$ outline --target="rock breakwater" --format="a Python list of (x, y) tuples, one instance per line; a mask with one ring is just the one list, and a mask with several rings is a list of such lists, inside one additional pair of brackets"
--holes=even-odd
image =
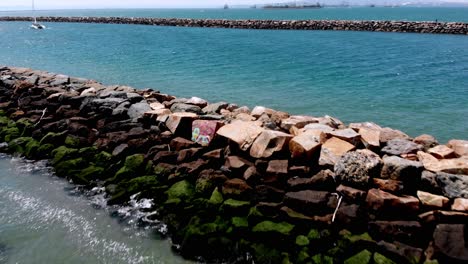
[[(217, 28), (256, 29), (281, 30), (335, 30), (358, 31), (397, 32), (422, 33), (445, 34), (455, 34), (468, 35), (468, 23), (460, 22), (429, 22), (397, 21), (363, 21), (341, 20), (236, 20), (214, 19), (193, 19), (171, 18), (143, 18), (121, 17), (61, 17), (52, 16), (48, 17), (38, 17), (37, 19), (44, 22), (79, 23), (121, 24), (133, 24), (163, 26), (194, 27)], [(31, 17), (0, 17), (0, 21), (31, 21)]]
[(468, 140), (452, 140), (446, 145), (440, 145), (434, 137), (427, 135), (411, 138), (403, 132), (368, 122), (345, 125), (334, 117), (294, 116), (260, 106), (250, 109), (223, 102), (211, 103), (199, 98), (177, 98), (151, 89), (139, 90), (124, 86), (106, 86), (94, 81), (22, 68), (0, 67), (0, 143), (0, 151), (19, 154), (33, 160), (49, 159), (57, 175), (89, 188), (104, 187), (111, 204), (124, 204), (136, 199), (151, 199), (158, 214), (151, 216), (166, 222), (176, 250), (185, 257), (201, 259), (207, 262), (222, 261), (241, 264), (252, 258), (258, 263), (465, 263), (468, 259)]

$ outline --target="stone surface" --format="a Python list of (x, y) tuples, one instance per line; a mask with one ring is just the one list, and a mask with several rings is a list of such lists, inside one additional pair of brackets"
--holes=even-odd
[(288, 172), (288, 160), (273, 160), (269, 162), (268, 165), (266, 172), (269, 174), (278, 175), (286, 175)]
[(439, 160), (430, 154), (421, 151), (417, 153), (419, 159), (423, 164), (426, 170), (437, 172), (443, 172), (457, 174), (463, 174), (468, 175), (468, 156), (464, 156), (460, 158), (452, 159), (447, 159)]
[(260, 127), (254, 122), (236, 121), (232, 123), (224, 126), (217, 131), (217, 135), (227, 138), (232, 141), (238, 144), (241, 149), (245, 151), (249, 149), (249, 148), (255, 140), (264, 130)]
[(421, 191), (417, 191), (417, 195), (422, 205), (433, 208), (444, 208), (448, 206), (450, 202), (450, 200), (444, 196), (436, 195), (426, 192)]
[(358, 131), (361, 137), (361, 141), (364, 145), (366, 148), (371, 149), (379, 148), (380, 146), (380, 131), (375, 129), (365, 128), (360, 128), (359, 131)]
[(423, 147), (423, 146), (415, 143), (409, 140), (405, 139), (396, 138), (391, 140), (387, 142), (387, 144), (381, 151), (386, 154), (393, 155), (400, 155), (405, 154), (416, 153), (424, 148)]
[(292, 137), (291, 135), (282, 132), (276, 131), (266, 130), (261, 133), (253, 143), (250, 152), (250, 156), (257, 158), (268, 158), (277, 152), (284, 150), (288, 145)]
[(423, 146), (425, 150), (434, 147), (439, 144), (435, 137), (434, 137), (431, 135), (424, 134), (415, 138), (413, 141), (414, 142)]
[(436, 173), (436, 174), (436, 180), (442, 191), (443, 195), (449, 198), (468, 198), (468, 175), (459, 175), (451, 174), (440, 172)]
[[(417, 198), (410, 196), (404, 196), (400, 197), (377, 189), (370, 189), (367, 194), (366, 201), (368, 208), (383, 214), (384, 213), (390, 214), (399, 213), (399, 214), (406, 213), (417, 213), (419, 209), (419, 201)], [(394, 218), (399, 215), (393, 215)]]
[(468, 154), (468, 140), (450, 140), (447, 145), (454, 150), (455, 153), (459, 156), (467, 156)]
[(394, 139), (400, 139), (409, 140), (410, 138), (408, 135), (398, 130), (393, 129), (389, 128), (382, 128), (380, 131), (380, 142), (384, 144), (385, 144)]
[(308, 116), (290, 116), (290, 117), (281, 121), (281, 128), (287, 131), (289, 131), (293, 126), (299, 128), (303, 128), (307, 125), (313, 123), (318, 123), (318, 120), (317, 122), (316, 118)]
[(373, 152), (369, 150), (356, 150), (358, 151), (349, 152), (343, 155), (340, 159), (336, 164), (334, 168), (335, 173), (337, 178), (341, 179), (344, 183), (350, 186), (361, 188), (367, 188), (368, 186), (369, 179), (375, 177), (379, 176), (382, 164), (382, 161), (378, 155)]
[(309, 189), (320, 190), (329, 190), (331, 191), (335, 189), (336, 185), (334, 177), (335, 176), (333, 172), (329, 170), (323, 170), (310, 178), (303, 178), (295, 177), (288, 180), (288, 186), (290, 190), (305, 190)]
[(335, 130), (327, 133), (329, 136), (341, 139), (354, 145), (357, 145), (360, 141), (361, 135), (355, 132), (353, 129), (348, 128), (346, 129)]
[(199, 114), (203, 113), (202, 112), (201, 108), (195, 105), (189, 104), (180, 103), (176, 103), (172, 105), (170, 109), (173, 113), (184, 112)]
[(456, 198), (453, 203), (451, 208), (452, 208), (453, 211), (461, 211), (468, 212), (468, 199), (462, 198)]
[(252, 193), (253, 191), (252, 187), (249, 186), (244, 180), (236, 178), (237, 179), (232, 179), (225, 181), (222, 190), (222, 192), (225, 197), (237, 199), (244, 199), (242, 198), (248, 199)]
[(180, 151), (180, 150), (189, 148), (195, 145), (194, 142), (191, 141), (184, 138), (179, 137), (175, 137), (177, 138), (172, 139), (169, 145), (170, 149), (170, 150), (175, 151)]
[(321, 145), (320, 140), (321, 131), (318, 135), (316, 132), (309, 132), (307, 131), (293, 138), (289, 143), (289, 147), (291, 154), (292, 158), (302, 158), (311, 159), (312, 156), (319, 151)]
[(275, 110), (261, 106), (257, 106), (252, 110), (251, 114), (253, 117), (258, 118), (265, 114), (269, 116), (271, 116), (275, 111)]
[(353, 201), (360, 202), (364, 200), (366, 196), (366, 192), (361, 190), (357, 189), (347, 186), (343, 185), (339, 185), (336, 190), (339, 193), (345, 196), (348, 200)]
[(448, 224), (440, 224), (435, 228), (434, 235), (434, 245), (437, 252), (444, 255), (449, 258), (445, 261), (450, 261), (468, 262), (468, 243), (467, 234), (468, 230), (467, 225), (457, 224), (450, 225)]
[(427, 152), (435, 157), (439, 159), (442, 159), (455, 158), (455, 151), (452, 149), (444, 145), (439, 145), (429, 149)]
[(383, 158), (383, 165), (381, 173), (381, 178), (386, 179), (398, 180), (404, 182), (415, 183), (419, 181), (421, 174), (423, 170), (423, 166), (421, 162), (412, 161), (401, 158), (397, 156), (388, 156)]
[(371, 233), (388, 241), (396, 240), (397, 241), (412, 243), (418, 243), (414, 240), (417, 240), (420, 235), (420, 232), (422, 232), (422, 227), (420, 223), (416, 221), (374, 221), (369, 223), (369, 228)]
[(186, 138), (190, 133), (191, 129), (192, 122), (198, 117), (196, 114), (192, 113), (174, 113), (169, 115), (165, 123), (167, 127), (173, 134), (182, 136)]
[(325, 212), (330, 211), (336, 207), (338, 201), (336, 197), (327, 192), (320, 191), (304, 190), (306, 191), (290, 192), (286, 193), (284, 203), (289, 207), (300, 212), (310, 215), (316, 215), (320, 212), (325, 211)]
[(226, 158), (225, 164), (225, 168), (231, 171), (236, 172), (243, 173), (248, 167), (253, 166), (253, 164), (245, 159), (237, 156), (230, 156)]
[(339, 159), (346, 153), (355, 149), (355, 146), (341, 139), (334, 137), (332, 137), (323, 144), (321, 148), (320, 156), (319, 161), (319, 165), (324, 166), (334, 166)]
[(203, 112), (207, 114), (219, 114), (221, 109), (225, 109), (227, 108), (229, 104), (225, 102), (220, 102), (216, 103), (213, 103), (208, 105), (202, 109)]
[(214, 138), (218, 130), (222, 125), (222, 123), (218, 121), (208, 120), (195, 120), (192, 124), (192, 135), (191, 140), (203, 146), (208, 146)]
[(395, 180), (388, 180), (376, 178), (374, 178), (373, 181), (375, 187), (381, 190), (397, 194), (402, 192), (405, 188), (403, 182)]

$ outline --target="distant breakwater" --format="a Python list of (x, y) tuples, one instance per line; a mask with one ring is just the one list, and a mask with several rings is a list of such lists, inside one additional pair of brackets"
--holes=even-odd
[[(357, 31), (394, 32), (423, 33), (468, 35), (468, 23), (460, 22), (441, 22), (429, 21), (425, 22), (403, 21), (362, 21), (340, 20), (236, 20), (214, 19), (193, 19), (171, 18), (143, 18), (121, 17), (61, 17), (50, 16), (46, 17), (38, 17), (38, 21), (49, 22), (74, 23), (126, 24), (152, 25), (159, 26), (196, 27), (211, 28), (259, 29), (274, 30), (334, 30)], [(0, 21), (31, 21), (32, 17), (0, 17)]]
[(32, 160), (47, 159), (55, 170), (55, 174), (90, 189), (105, 189), (108, 204), (126, 205), (135, 199), (152, 199), (151, 209), (159, 212), (150, 219), (165, 222), (176, 249), (183, 257), (214, 263), (256, 263), (343, 263), (347, 264), (396, 263), (410, 264), (463, 263), (468, 262), (468, 140), (452, 140), (443, 146), (431, 135), (422, 135), (413, 139), (403, 132), (368, 122), (347, 124), (331, 116), (319, 117), (294, 115), (260, 106), (253, 109), (224, 102), (210, 103), (200, 98), (179, 98), (150, 89), (140, 90), (125, 86), (106, 86), (91, 80), (22, 68), (0, 67), (0, 151), (23, 156)]

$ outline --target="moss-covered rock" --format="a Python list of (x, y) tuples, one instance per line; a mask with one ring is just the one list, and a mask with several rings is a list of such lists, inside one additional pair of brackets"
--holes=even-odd
[(119, 169), (116, 173), (114, 177), (108, 180), (108, 183), (117, 183), (119, 182), (128, 180), (139, 176), (144, 172), (144, 155), (142, 154), (137, 154), (129, 156), (125, 159), (124, 166)]
[(42, 145), (47, 144), (52, 144), (55, 146), (59, 146), (63, 145), (67, 135), (67, 131), (63, 131), (65, 132), (58, 133), (50, 132), (45, 135), (40, 141), (41, 146)]
[(375, 252), (373, 258), (374, 264), (397, 264), (383, 255), (377, 252)]
[(273, 264), (282, 262), (281, 252), (274, 248), (269, 247), (264, 244), (257, 244), (257, 243), (251, 245), (251, 250), (253, 251), (256, 262), (261, 263), (269, 263)]
[(37, 155), (38, 150), (40, 146), (39, 142), (35, 140), (31, 140), (31, 141), (27, 143), (24, 149), (24, 153), (27, 158), (32, 159), (38, 158)]
[(69, 148), (65, 146), (60, 146), (52, 151), (51, 154), (53, 158), (52, 161), (53, 164), (56, 164), (64, 160), (66, 160), (74, 158), (78, 156), (78, 150), (76, 149)]
[(134, 155), (129, 156), (125, 159), (125, 163), (124, 166), (128, 168), (130, 170), (137, 171), (142, 168), (142, 167), (144, 164), (144, 155), (142, 154), (136, 154)]
[(236, 228), (248, 228), (249, 226), (249, 225), (248, 221), (246, 217), (233, 217), (231, 220), (231, 224)]
[(313, 264), (332, 264), (334, 263), (333, 258), (325, 255), (319, 254), (313, 255), (311, 259)]
[(16, 127), (4, 127), (4, 128), (0, 130), (0, 141), (11, 142), (12, 140), (17, 138), (21, 136), (20, 130)]
[(39, 147), (37, 150), (37, 158), (39, 159), (43, 159), (50, 158), (51, 156), (51, 154), (55, 147), (53, 144), (48, 144), (40, 145), (40, 143), (39, 142)]
[(67, 160), (59, 162), (58, 163), (54, 165), (55, 169), (57, 175), (63, 177), (72, 175), (76, 175), (77, 173), (81, 172), (81, 168), (85, 167), (86, 163), (84, 159), (82, 158), (76, 158), (78, 159)]
[(13, 153), (24, 154), (26, 145), (32, 141), (34, 141), (35, 140), (29, 137), (21, 137), (13, 140), (9, 143), (8, 148), (9, 152)]
[(97, 166), (92, 165), (82, 170), (78, 175), (80, 178), (84, 179), (88, 182), (101, 178), (102, 173), (104, 173), (105, 169), (101, 167), (97, 167)]
[(286, 222), (278, 222), (280, 223), (269, 221), (264, 221), (260, 223), (254, 226), (255, 227), (251, 230), (255, 233), (277, 233), (281, 234), (285, 236), (289, 236), (294, 228), (294, 225), (290, 224)]
[(372, 255), (372, 253), (371, 252), (367, 250), (364, 250), (349, 258), (344, 261), (344, 264), (366, 264), (370, 263)]
[(310, 243), (309, 239), (305, 236), (304, 235), (300, 235), (296, 237), (296, 242), (295, 240), (296, 245), (300, 246), (301, 247), (308, 246)]
[(238, 214), (238, 215), (246, 213), (249, 209), (250, 205), (250, 201), (243, 201), (232, 199), (228, 199), (223, 202), (222, 207), (222, 211), (227, 214)]
[(218, 188), (214, 188), (214, 189), (211, 196), (209, 200), (209, 204), (210, 203), (214, 205), (218, 205), (222, 204), (224, 200), (221, 192), (219, 192)]
[(100, 152), (94, 155), (94, 163), (98, 166), (103, 167), (107, 167), (112, 161), (112, 156), (110, 153), (103, 151)]
[(107, 202), (110, 204), (116, 204), (123, 203), (129, 200), (130, 196), (137, 193), (150, 191), (151, 189), (160, 185), (155, 176), (143, 176), (141, 177), (135, 178), (128, 181), (122, 182), (117, 185), (110, 200)]
[(192, 184), (186, 180), (183, 180), (172, 185), (167, 192), (168, 197), (169, 199), (173, 199), (177, 198), (182, 200), (183, 201), (187, 201), (192, 199), (195, 193), (194, 188)]
[(303, 248), (298, 254), (296, 263), (303, 264), (308, 263), (309, 260), (310, 262), (310, 256), (307, 248)]
[(78, 151), (78, 154), (79, 156), (84, 158), (90, 162), (93, 162), (94, 164), (94, 160), (93, 158), (98, 152), (97, 148), (93, 146), (91, 147), (80, 148)]
[(64, 142), (66, 146), (73, 148), (79, 148), (81, 144), (80, 139), (77, 137), (70, 135), (66, 136), (66, 137)]

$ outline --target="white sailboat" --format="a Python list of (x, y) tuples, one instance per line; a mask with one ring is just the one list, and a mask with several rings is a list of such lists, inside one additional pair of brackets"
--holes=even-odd
[(37, 20), (35, 14), (35, 7), (34, 0), (32, 0), (32, 6), (33, 18), (33, 22), (31, 26), (29, 26), (33, 29), (45, 29), (45, 26), (37, 22)]

